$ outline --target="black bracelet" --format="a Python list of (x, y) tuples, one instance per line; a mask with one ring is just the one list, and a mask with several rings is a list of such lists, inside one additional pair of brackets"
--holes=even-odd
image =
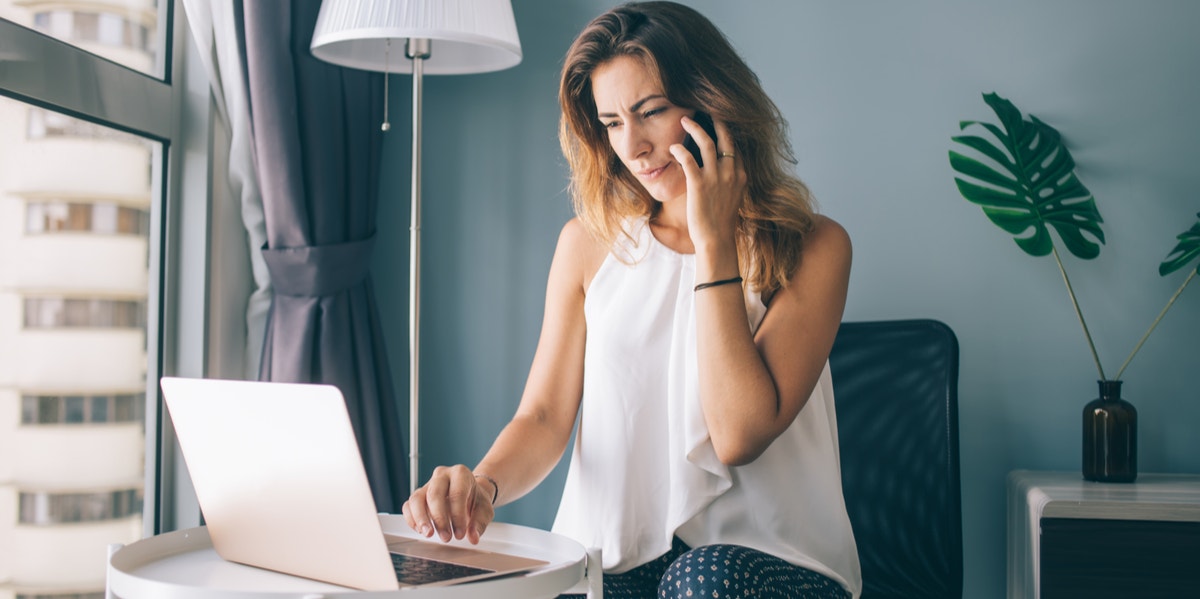
[(498, 483), (490, 476), (486, 474), (480, 473), (474, 473), (475, 478), (482, 477), (493, 485), (494, 491), (493, 497), (491, 500), (491, 504), (494, 505), (498, 497), (499, 489)]
[(744, 279), (740, 276), (737, 277), (726, 279), (703, 283), (698, 284), (694, 287), (694, 291), (699, 291), (706, 288), (718, 286), (735, 283), (741, 283)]

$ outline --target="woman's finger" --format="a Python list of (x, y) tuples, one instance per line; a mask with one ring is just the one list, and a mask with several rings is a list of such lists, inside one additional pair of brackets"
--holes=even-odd
[(467, 524), (467, 528), (466, 532), (468, 540), (473, 544), (477, 544), (480, 538), (490, 523), (494, 518), (494, 508), (488, 499), (480, 495), (480, 491), (477, 485), (477, 497), (474, 508), (471, 513), (471, 517)]
[(461, 539), (467, 535), (469, 522), (473, 513), (475, 504), (478, 503), (478, 488), (473, 473), (464, 467), (460, 466), (452, 469), (449, 474), (448, 504), (451, 529), (454, 538)]
[(719, 158), (722, 153), (734, 153), (735, 147), (727, 124), (724, 120), (713, 119), (714, 129), (716, 134), (714, 140), (716, 150)]
[(717, 141), (711, 137), (704, 127), (693, 118), (685, 116), (681, 118), (681, 124), (696, 145), (700, 152), (700, 162), (704, 165), (711, 165), (716, 158), (716, 147)]
[(451, 526), (449, 501), (450, 481), (445, 467), (439, 466), (435, 470), (426, 486), (425, 501), (428, 512), (428, 520), (434, 530), (443, 541), (449, 541), (451, 537)]
[(426, 489), (423, 487), (416, 490), (405, 503), (402, 509), (406, 520), (410, 528), (423, 536), (428, 537), (432, 535), (434, 531), (431, 523), (426, 505)]

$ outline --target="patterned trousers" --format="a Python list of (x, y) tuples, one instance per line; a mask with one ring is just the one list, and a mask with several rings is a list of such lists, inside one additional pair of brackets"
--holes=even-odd
[[(692, 549), (676, 537), (670, 551), (654, 560), (622, 574), (605, 574), (603, 580), (605, 599), (673, 599), (680, 598), (731, 599), (747, 598), (772, 599), (848, 599), (849, 593), (833, 580), (823, 575), (790, 563), (769, 554), (742, 546), (725, 544), (710, 545)], [(559, 599), (583, 599), (584, 595), (561, 595)]]

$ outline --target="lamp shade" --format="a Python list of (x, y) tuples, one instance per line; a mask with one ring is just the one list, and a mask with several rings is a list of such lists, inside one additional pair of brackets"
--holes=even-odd
[[(412, 73), (412, 62), (405, 57), (404, 41), (408, 38), (431, 39), (431, 55), (423, 64), (425, 74), (464, 74), (496, 71), (514, 66), (522, 60), (522, 53), (510, 0), (323, 0), (311, 44), (312, 54), (321, 60), (356, 69), (402, 73)], [(386, 47), (391, 39), (390, 52)]]

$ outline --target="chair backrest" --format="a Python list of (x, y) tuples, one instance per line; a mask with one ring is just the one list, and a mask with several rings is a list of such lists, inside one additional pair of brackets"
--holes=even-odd
[(957, 399), (959, 350), (956, 336), (948, 326), (933, 319), (842, 323), (830, 356), (838, 425), (844, 496), (857, 543), (863, 577), (863, 599), (923, 597), (961, 599), (963, 578)]

